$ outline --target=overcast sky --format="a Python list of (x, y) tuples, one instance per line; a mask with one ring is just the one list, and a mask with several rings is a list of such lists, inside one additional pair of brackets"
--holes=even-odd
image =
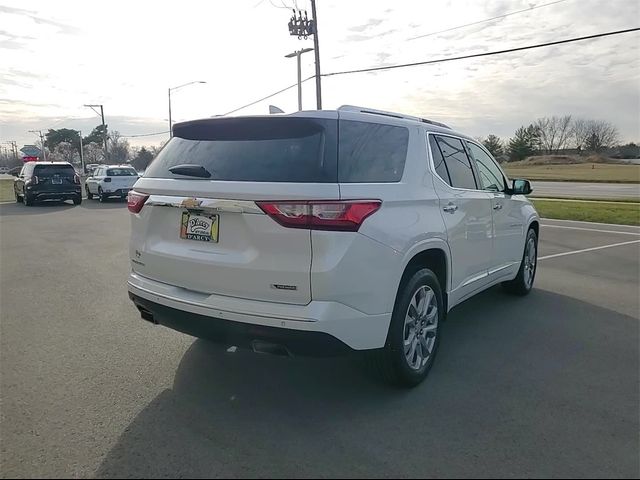
[[(311, 9), (308, 0), (136, 1), (83, 2), (35, 0), (0, 0), (0, 142), (15, 140), (21, 145), (37, 140), (28, 130), (66, 127), (82, 130), (85, 135), (100, 121), (84, 103), (103, 103), (109, 127), (126, 135), (167, 131), (167, 88), (200, 79), (208, 83), (188, 87), (173, 93), (173, 119), (178, 121), (221, 114), (296, 82), (295, 59), (284, 59), (285, 54), (313, 43), (289, 36), (287, 24), (292, 12), (282, 5)], [(566, 114), (612, 121), (620, 131), (622, 141), (640, 141), (640, 33), (630, 34), (497, 56), (374, 73), (323, 78), (323, 107), (328, 110), (346, 103), (398, 111), (442, 121), (473, 136), (496, 134), (506, 139), (519, 126), (542, 116)], [(640, 0), (567, 0), (501, 19), (414, 40), (410, 38), (552, 2), (548, 0), (477, 0), (359, 1), (317, 0), (322, 72), (417, 61), (496, 50), (640, 26)], [(272, 103), (289, 113), (298, 107), (295, 88), (236, 114), (264, 114)], [(314, 83), (309, 80), (303, 90), (304, 108), (315, 108)], [(167, 135), (131, 138), (132, 145), (157, 144)], [(303, 76), (313, 75), (313, 53), (303, 55)]]

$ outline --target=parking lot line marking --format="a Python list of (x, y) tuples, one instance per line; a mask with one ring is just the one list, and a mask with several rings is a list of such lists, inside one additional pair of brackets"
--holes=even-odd
[(636, 235), (636, 236), (640, 235), (640, 232), (618, 231), (609, 230), (595, 229), (576, 227), (567, 226), (555, 225), (542, 224), (542, 227), (547, 228), (556, 228), (576, 230), (580, 230), (593, 232), (608, 233), (621, 234), (632, 235)]
[(602, 246), (583, 249), (566, 252), (539, 257), (538, 260), (542, 260), (576, 254), (593, 251), (610, 248), (632, 244), (640, 243), (640, 240), (636, 240), (632, 241), (624, 242), (619, 243), (606, 245)]
[(608, 226), (619, 227), (621, 226), (635, 228), (639, 228), (639, 226), (627, 225), (615, 224), (609, 223), (595, 222), (575, 220), (562, 219), (542, 218), (543, 221), (548, 222), (548, 221), (555, 222), (576, 223), (576, 224), (600, 226)]

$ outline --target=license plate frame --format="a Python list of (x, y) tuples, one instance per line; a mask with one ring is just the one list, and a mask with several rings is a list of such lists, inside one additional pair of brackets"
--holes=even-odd
[(58, 176), (58, 177), (55, 176), (51, 178), (51, 183), (55, 185), (60, 185), (63, 183), (62, 178)]
[(200, 212), (183, 211), (181, 216), (180, 231), (180, 237), (185, 240), (199, 241), (204, 242), (219, 243), (219, 214), (207, 214)]

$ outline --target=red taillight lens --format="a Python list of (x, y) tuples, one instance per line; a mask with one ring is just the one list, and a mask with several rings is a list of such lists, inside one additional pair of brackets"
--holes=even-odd
[(290, 202), (285, 201), (273, 202), (257, 202), (258, 206), (281, 225), (290, 228), (297, 228), (317, 230), (346, 231), (356, 232), (366, 218), (376, 212), (381, 206), (381, 200), (355, 200), (353, 201), (318, 201), (300, 202), (296, 201)]
[(75, 175), (74, 176), (74, 184), (80, 184), (80, 178), (77, 174)]
[(139, 192), (130, 191), (127, 198), (128, 206), (129, 211), (136, 214), (140, 212), (149, 197), (149, 195), (138, 193)]
[(31, 185), (35, 185), (39, 183), (39, 180), (37, 176), (32, 176), (30, 182)]

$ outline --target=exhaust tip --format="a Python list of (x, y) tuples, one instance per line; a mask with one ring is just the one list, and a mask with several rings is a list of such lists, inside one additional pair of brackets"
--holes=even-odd
[(263, 354), (267, 354), (280, 356), (293, 357), (291, 353), (285, 346), (278, 344), (271, 343), (258, 340), (251, 341), (252, 348), (255, 353)]
[(142, 319), (151, 323), (155, 325), (158, 325), (158, 323), (154, 318), (153, 314), (149, 311), (138, 305), (136, 305), (140, 313)]

